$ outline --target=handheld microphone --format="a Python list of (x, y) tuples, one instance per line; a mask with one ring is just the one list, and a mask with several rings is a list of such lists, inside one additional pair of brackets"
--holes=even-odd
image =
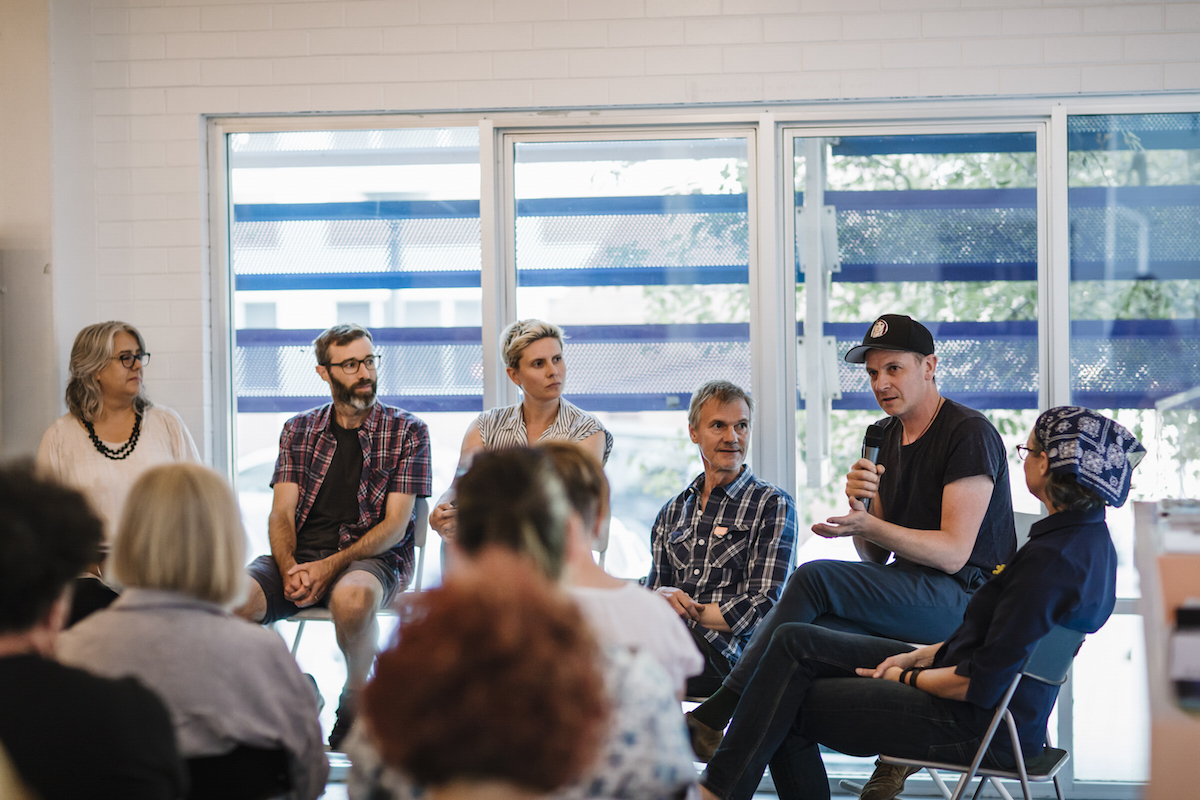
[[(884, 440), (884, 427), (878, 424), (871, 424), (868, 428), (865, 434), (862, 453), (862, 457), (874, 463), (878, 462), (880, 449)], [(863, 498), (865, 509), (869, 511), (871, 503), (871, 498)]]

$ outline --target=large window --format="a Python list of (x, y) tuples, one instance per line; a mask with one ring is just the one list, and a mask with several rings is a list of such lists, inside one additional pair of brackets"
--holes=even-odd
[[(1068, 118), (1070, 246), (1071, 402), (1110, 413), (1138, 435), (1151, 451), (1135, 475), (1132, 500), (1151, 500), (1166, 496), (1200, 496), (1200, 479), (1176, 465), (1192, 460), (1200, 437), (1200, 417), (1192, 406), (1158, 417), (1154, 404), (1200, 387), (1200, 114), (1121, 114)], [(1114, 618), (1081, 656), (1076, 671), (1076, 777), (1106, 780), (1145, 780), (1148, 767), (1148, 719), (1141, 617), (1129, 614)], [(1107, 514), (1120, 559), (1118, 590), (1122, 599), (1140, 596), (1133, 556), (1133, 512), (1130, 505)], [(1106, 720), (1116, 709), (1123, 725), (1101, 725), (1097, 709), (1103, 706)]]
[[(798, 420), (798, 498), (814, 520), (845, 511), (842, 476), (860, 454), (865, 427), (882, 416), (861, 366), (845, 363), (841, 356), (860, 341), (873, 320), (884, 313), (906, 314), (923, 322), (933, 333), (937, 348), (939, 389), (946, 396), (987, 414), (1010, 446), (1024, 441), (1036, 417), (1039, 391), (1037, 289), (1039, 255), (1037, 133), (1020, 131), (1005, 133), (944, 133), (793, 138), (797, 286)], [(801, 561), (817, 557), (857, 558), (848, 541), (811, 539), (800, 554)], [(1016, 468), (1009, 471), (1017, 510), (1039, 513)]]
[[(646, 574), (654, 515), (702, 469), (686, 431), (686, 409), (694, 388), (709, 378), (727, 378), (758, 392), (752, 464), (759, 475), (791, 489), (798, 502), (802, 559), (857, 557), (849, 542), (808, 537), (811, 523), (844, 510), (843, 475), (858, 455), (866, 426), (881, 416), (862, 369), (841, 360), (880, 313), (906, 313), (928, 324), (938, 344), (940, 390), (989, 416), (1009, 446), (1024, 440), (1041, 408), (1073, 402), (1111, 413), (1137, 433), (1152, 451), (1135, 476), (1134, 499), (1200, 495), (1200, 162), (1200, 114), (1066, 114), (1039, 109), (884, 123), (877, 108), (839, 122), (814, 124), (809, 110), (780, 108), (759, 116), (736, 109), (691, 116), (683, 110), (580, 120), (526, 114), (383, 120), (340, 119), (330, 130), (307, 130), (303, 119), (217, 121), (228, 166), (228, 302), (218, 309), (230, 334), (231, 449), (243, 511), (257, 553), (265, 552), (271, 475), (282, 421), (329, 398), (315, 371), (310, 342), (321, 329), (338, 322), (366, 323), (376, 335), (382, 399), (420, 414), (432, 430), (435, 498), (450, 484), (464, 432), (480, 409), (520, 399), (497, 362), (496, 335), (513, 319), (539, 316), (566, 328), (567, 398), (600, 416), (616, 438), (607, 472), (615, 494), (607, 568), (625, 578)], [(1055, 727), (1071, 754), (1075, 796), (1131, 797), (1146, 775), (1147, 721), (1138, 579), (1132, 560), (1132, 515), (1123, 509), (1108, 516), (1120, 556), (1118, 615), (1084, 646)], [(1009, 465), (1016, 511), (1040, 515), (1014, 458)], [(440, 569), (435, 536), (424, 578), (435, 584)], [(834, 779), (863, 767), (849, 760), (830, 761)]]
[[(237, 411), (235, 453), (239, 496), (254, 555), (269, 552), (266, 529), (271, 493), (269, 486), (282, 423), (295, 413), (329, 402), (329, 390), (316, 373), (311, 341), (323, 328), (340, 323), (358, 323), (371, 328), (380, 358), (379, 393), (383, 401), (417, 413), (431, 428), (436, 496), (450, 484), (463, 431), (482, 407), (479, 191), (481, 187), (477, 128), (446, 129), (324, 131), (235, 134), (229, 137), (234, 391)], [(436, 581), (439, 570), (438, 547), (432, 547), (426, 563), (427, 579)]]
[(648, 575), (650, 530), (659, 509), (701, 471), (700, 461), (687, 435), (686, 412), (692, 391), (706, 379), (723, 378), (748, 387), (752, 376), (749, 337), (747, 185), (747, 138), (697, 138), (584, 141), (561, 138), (514, 142), (516, 316), (544, 318), (567, 328), (568, 399), (599, 416), (616, 438), (607, 471), (613, 488), (613, 518), (606, 567), (617, 576), (632, 578)]

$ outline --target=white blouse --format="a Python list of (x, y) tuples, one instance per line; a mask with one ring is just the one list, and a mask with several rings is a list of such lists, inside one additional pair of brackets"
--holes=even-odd
[[(82, 423), (70, 413), (57, 419), (43, 435), (37, 456), (39, 470), (82, 492), (105, 524), (105, 540), (110, 544), (127, 496), (134, 483), (143, 472), (157, 465), (183, 461), (200, 462), (198, 450), (184, 423), (177, 413), (167, 407), (153, 406), (145, 411), (138, 441), (132, 453), (125, 459), (115, 460), (103, 456), (95, 447)], [(104, 442), (111, 449), (117, 449), (125, 443)]]
[[(527, 447), (529, 443), (521, 403), (511, 406), (494, 408), (480, 414), (476, 423), (485, 449), (490, 451), (510, 447)], [(604, 432), (605, 442), (603, 462), (607, 462), (613, 443), (613, 437), (595, 416), (579, 408), (564, 398), (560, 398), (558, 412), (553, 424), (543, 432), (538, 441), (560, 440), (578, 443), (600, 431)]]

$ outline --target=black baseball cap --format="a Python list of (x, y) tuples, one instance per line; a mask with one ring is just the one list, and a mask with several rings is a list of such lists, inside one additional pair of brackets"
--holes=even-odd
[(920, 323), (905, 315), (884, 314), (874, 322), (863, 339), (862, 344), (849, 350), (844, 358), (847, 363), (864, 363), (869, 350), (878, 349), (914, 352), (923, 356), (934, 354), (934, 342), (930, 331)]

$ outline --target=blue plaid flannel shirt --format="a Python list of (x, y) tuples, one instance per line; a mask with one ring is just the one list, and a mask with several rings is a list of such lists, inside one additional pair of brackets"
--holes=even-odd
[(702, 631), (704, 637), (726, 656), (731, 664), (736, 662), (757, 625), (775, 604), (791, 571), (797, 533), (797, 521), (794, 501), (785, 491), (754, 477), (748, 465), (732, 483), (712, 490), (706, 509), (697, 508), (706, 478), (703, 473), (660, 511), (652, 530), (652, 570), (643, 582), (650, 590), (670, 585), (682, 590), (700, 604), (717, 603), (733, 633), (723, 633), (707, 629), (686, 618), (687, 624)]

